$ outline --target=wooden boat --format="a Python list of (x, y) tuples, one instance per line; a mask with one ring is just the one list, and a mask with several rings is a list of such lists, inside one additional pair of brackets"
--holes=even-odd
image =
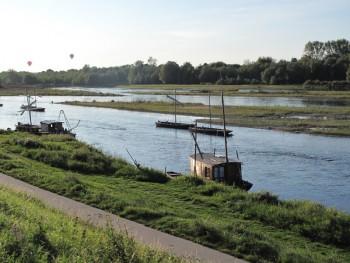
[(22, 104), (20, 107), (21, 110), (40, 112), (44, 112), (45, 110), (46, 109), (42, 107), (38, 107), (36, 103), (37, 103), (36, 97), (35, 95), (34, 101), (31, 102), (32, 97), (30, 95), (26, 95), (27, 99), (27, 104)]
[[(63, 110), (60, 111), (59, 116), (57, 121), (55, 120), (45, 120), (40, 122), (40, 126), (38, 125), (32, 124), (31, 112), (32, 110), (31, 108), (30, 97), (28, 97), (28, 110), (24, 109), (22, 111), (21, 115), (26, 111), (28, 111), (29, 116), (29, 120), (30, 122), (26, 124), (19, 122), (16, 126), (15, 130), (21, 132), (27, 132), (32, 133), (37, 135), (54, 134), (64, 134), (69, 135), (75, 137), (76, 134), (71, 131), (78, 126), (80, 121), (79, 120), (78, 124), (73, 128), (72, 129), (65, 114)], [(66, 125), (69, 128), (63, 128), (63, 125), (64, 121), (60, 121), (61, 115), (63, 115)]]
[(208, 127), (203, 126), (201, 127), (196, 126), (192, 127), (189, 128), (190, 131), (196, 133), (200, 133), (209, 135), (220, 136), (232, 136), (232, 131), (230, 130), (225, 129), (217, 128), (212, 127), (211, 120), (211, 114), (210, 95), (210, 91), (208, 91), (208, 96), (209, 100), (208, 107), (209, 108), (210, 126)]
[(171, 171), (167, 171), (166, 174), (168, 177), (174, 178), (179, 176), (183, 174), (177, 172)]
[(241, 188), (246, 191), (250, 190), (253, 184), (249, 182), (242, 179), (242, 163), (238, 160), (231, 160), (233, 159), (226, 160), (226, 158), (222, 156), (218, 156), (214, 154), (210, 153), (200, 153), (189, 156), (190, 160), (190, 170), (191, 174), (195, 175), (200, 176), (208, 180), (219, 182)]
[[(227, 143), (226, 137), (227, 139), (225, 116), (224, 106), (223, 91), (222, 94), (223, 128), (224, 126), (223, 132), (225, 144), (225, 156), (218, 156), (214, 153), (202, 153), (198, 145), (197, 141), (197, 137), (194, 133), (200, 131), (195, 129), (194, 130), (190, 130), (195, 143), (195, 154), (189, 156), (190, 162), (190, 171), (192, 175), (199, 176), (211, 181), (220, 182), (240, 188), (246, 191), (250, 190), (253, 184), (249, 182), (242, 179), (242, 163), (238, 160), (233, 160), (228, 158)], [(238, 159), (238, 153), (237, 156)]]
[(38, 134), (40, 130), (41, 127), (38, 125), (34, 125), (30, 123), (25, 124), (20, 122), (18, 122), (18, 124), (14, 127), (16, 127), (15, 130), (21, 132), (29, 132), (34, 134)]
[(23, 110), (28, 110), (38, 112), (44, 112), (45, 110), (46, 109), (42, 107), (32, 106), (34, 105), (30, 106), (26, 105), (21, 105), (20, 109), (21, 108)]
[(155, 121), (156, 127), (167, 128), (180, 129), (184, 129), (187, 130), (191, 127), (193, 127), (196, 125), (185, 123), (177, 122), (177, 112), (176, 110), (177, 104), (181, 104), (182, 106), (182, 103), (177, 100), (176, 97), (176, 89), (175, 92), (175, 96), (174, 98), (168, 95), (166, 96), (170, 99), (174, 101), (174, 122), (166, 121), (159, 121), (159, 119), (156, 123)]
[(181, 123), (177, 122), (161, 121), (157, 121), (156, 123), (155, 121), (156, 127), (168, 128), (179, 129), (183, 129), (188, 130), (190, 128), (196, 126), (193, 124)]
[(194, 126), (189, 128), (190, 131), (196, 133), (201, 133), (210, 135), (221, 136), (225, 136), (226, 133), (226, 136), (232, 136), (232, 130), (226, 130), (218, 128), (208, 127), (201, 126), (203, 127)]

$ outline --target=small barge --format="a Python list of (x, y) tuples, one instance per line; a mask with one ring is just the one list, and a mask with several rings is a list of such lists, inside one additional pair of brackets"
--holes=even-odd
[(218, 128), (208, 127), (204, 127), (192, 126), (194, 127), (190, 127), (189, 130), (194, 133), (201, 133), (209, 135), (220, 136), (232, 136), (232, 130), (226, 130)]
[(161, 121), (157, 121), (156, 123), (155, 121), (156, 127), (168, 128), (179, 129), (181, 129), (188, 130), (188, 129), (193, 127), (195, 126), (194, 124), (182, 123), (177, 122)]

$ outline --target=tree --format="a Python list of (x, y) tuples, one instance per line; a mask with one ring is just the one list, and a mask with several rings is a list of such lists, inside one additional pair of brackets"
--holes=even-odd
[(341, 56), (345, 56), (349, 54), (350, 54), (350, 43), (348, 40), (344, 39), (338, 39), (340, 40), (327, 41), (325, 44), (325, 51), (328, 56), (337, 56), (337, 57)]
[(156, 66), (157, 66), (157, 59), (153, 58), (154, 57), (149, 57), (147, 61), (149, 65)]
[(306, 80), (306, 69), (302, 66), (304, 65), (296, 60), (298, 59), (292, 59), (287, 65), (288, 83), (293, 84), (301, 84), (305, 82)]
[(37, 77), (32, 74), (28, 74), (30, 73), (26, 74), (23, 77), (23, 83), (27, 85), (31, 85), (40, 83)]
[(265, 69), (261, 74), (261, 80), (265, 83), (270, 84), (271, 82), (272, 77), (275, 75), (275, 66), (270, 66), (270, 67)]
[(310, 42), (312, 41), (310, 41), (305, 45), (304, 50), (304, 56), (306, 56), (316, 60), (320, 60), (324, 58), (325, 52), (325, 45), (323, 42), (317, 41)]
[(160, 67), (159, 78), (164, 84), (177, 84), (178, 82), (178, 76), (180, 71), (180, 67), (179, 66), (176, 62), (168, 61), (168, 62)]
[(180, 71), (179, 84), (193, 84), (196, 82), (195, 78), (195, 69), (192, 65), (191, 63), (187, 62), (180, 67)]
[(350, 81), (350, 66), (349, 66), (346, 74), (346, 78), (349, 83)]
[(4, 82), (7, 84), (20, 84), (22, 81), (22, 76), (16, 71), (12, 69), (11, 69), (6, 72), (5, 73)]

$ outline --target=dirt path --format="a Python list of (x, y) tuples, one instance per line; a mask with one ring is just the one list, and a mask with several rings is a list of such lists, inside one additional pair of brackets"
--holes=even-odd
[(200, 245), (193, 242), (170, 235), (153, 229), (132, 221), (124, 219), (96, 208), (84, 204), (58, 195), (34, 186), (0, 173), (0, 184), (7, 186), (14, 189), (28, 193), (30, 195), (39, 199), (48, 205), (66, 212), (81, 219), (100, 226), (105, 226), (107, 223), (111, 225), (118, 231), (126, 231), (140, 242), (169, 251), (179, 256), (191, 257), (199, 261), (215, 263), (242, 263), (247, 262), (242, 260), (206, 247)]

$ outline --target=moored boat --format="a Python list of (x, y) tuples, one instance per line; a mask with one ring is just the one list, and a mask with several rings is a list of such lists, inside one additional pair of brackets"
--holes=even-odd
[(20, 109), (21, 108), (23, 110), (28, 110), (38, 112), (44, 112), (45, 110), (46, 109), (42, 107), (32, 106), (34, 105), (30, 106), (26, 105), (21, 105)]
[(188, 129), (195, 126), (194, 124), (182, 123), (177, 122), (161, 121), (157, 121), (156, 123), (155, 121), (156, 127), (168, 128), (181, 129), (189, 130)]
[(190, 127), (189, 130), (194, 133), (201, 133), (210, 135), (221, 136), (225, 136), (226, 133), (226, 136), (232, 136), (232, 130), (220, 129), (221, 128), (206, 127), (202, 126), (204, 127), (192, 126), (194, 127)]

